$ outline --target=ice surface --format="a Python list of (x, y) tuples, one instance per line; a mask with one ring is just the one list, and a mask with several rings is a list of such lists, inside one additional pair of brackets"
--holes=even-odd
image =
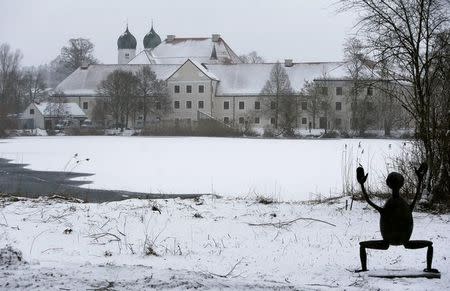
[[(401, 153), (405, 143), (401, 140), (338, 139), (324, 140), (281, 140), (259, 139), (178, 137), (78, 137), (25, 137), (6, 140), (0, 144), (0, 157), (9, 159), (17, 163), (27, 163), (30, 169), (83, 172), (96, 174), (94, 176), (83, 178), (94, 182), (84, 187), (145, 192), (150, 193), (214, 193), (225, 196), (242, 197), (261, 195), (268, 196), (280, 200), (308, 200), (314, 198), (341, 195), (344, 186), (349, 187), (356, 182), (354, 175), (357, 164), (362, 164), (369, 173), (369, 189), (374, 190), (384, 186), (384, 181), (388, 171), (392, 170), (391, 159)], [(77, 164), (73, 157), (76, 152), (79, 159), (91, 159)]]

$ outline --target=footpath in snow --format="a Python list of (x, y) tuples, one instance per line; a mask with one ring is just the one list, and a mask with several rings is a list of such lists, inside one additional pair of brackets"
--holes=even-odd
[[(414, 212), (415, 226), (412, 239), (426, 239), (434, 242), (434, 266), (442, 272), (442, 279), (390, 279), (370, 278), (364, 273), (355, 274), (351, 272), (359, 267), (359, 241), (380, 238), (378, 227), (378, 214), (364, 203), (355, 201), (352, 210), (345, 210), (345, 198), (320, 203), (310, 202), (261, 204), (254, 199), (219, 199), (209, 195), (199, 199), (149, 200), (130, 200), (97, 204), (86, 204), (44, 199), (21, 199), (17, 202), (5, 197), (0, 199), (0, 249), (9, 246), (21, 252), (22, 261), (3, 258), (0, 268), (0, 288), (79, 290), (83, 289), (112, 290), (142, 290), (146, 288), (183, 290), (188, 288), (213, 289), (227, 288), (232, 289), (371, 290), (447, 290), (450, 285), (449, 270), (450, 246), (450, 215), (436, 215)], [(368, 266), (370, 270), (411, 269), (422, 270), (425, 266), (426, 250), (406, 250), (402, 247), (392, 247), (386, 251), (368, 250)]]

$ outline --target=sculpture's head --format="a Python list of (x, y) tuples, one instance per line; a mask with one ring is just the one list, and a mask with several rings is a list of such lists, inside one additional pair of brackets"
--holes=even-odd
[(404, 184), (404, 177), (399, 173), (395, 172), (391, 172), (388, 176), (386, 180), (386, 183), (390, 189), (391, 188), (394, 192), (394, 193), (399, 191), (399, 190)]

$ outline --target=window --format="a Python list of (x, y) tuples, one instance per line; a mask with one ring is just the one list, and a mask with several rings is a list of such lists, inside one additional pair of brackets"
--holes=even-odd
[(175, 109), (179, 109), (180, 107), (180, 101), (174, 101), (174, 107)]
[(308, 102), (303, 101), (302, 103), (301, 101), (301, 109), (303, 110), (307, 110), (307, 106), (308, 108), (307, 103)]
[(340, 118), (336, 118), (335, 121), (335, 126), (337, 127), (341, 127), (342, 121)]
[(271, 109), (276, 109), (277, 105), (276, 107), (276, 102), (272, 101), (271, 104)]
[(129, 53), (125, 53), (125, 56), (128, 60), (129, 56)]
[(191, 109), (192, 107), (192, 101), (186, 101), (186, 107), (187, 109)]
[(190, 85), (186, 85), (186, 93), (192, 93), (192, 86)]
[(255, 109), (258, 110), (260, 109), (260, 102), (259, 101), (255, 101)]
[(329, 104), (325, 101), (322, 101), (321, 104), (322, 111), (323, 110), (328, 110), (328, 108), (331, 107), (331, 103), (329, 107)]
[(270, 120), (270, 122), (271, 124), (275, 124), (275, 119), (273, 116)]
[(301, 120), (302, 125), (303, 124), (307, 124), (307, 118), (303, 117)]
[(179, 85), (175, 85), (174, 88), (174, 92), (176, 93), (180, 93), (180, 86)]
[(204, 89), (205, 89), (204, 85), (199, 85), (198, 88), (198, 92), (200, 93), (204, 93)]
[(161, 102), (157, 101), (159, 102), (156, 102), (156, 108), (157, 110), (161, 110), (162, 109)]
[(369, 86), (368, 88), (367, 86), (367, 94), (368, 96), (372, 96), (373, 94), (373, 87)]
[(343, 95), (343, 88), (341, 87), (336, 87), (336, 95), (340, 96)]
[(224, 117), (224, 123), (227, 124), (229, 123), (229, 117)]
[(244, 124), (244, 117), (239, 117), (239, 124)]
[(341, 102), (337, 102), (336, 101), (335, 106), (336, 111), (341, 111), (342, 109), (342, 103)]
[(229, 101), (224, 101), (224, 109), (227, 110), (229, 109)]
[(199, 109), (203, 109), (204, 107), (204, 101), (198, 101), (198, 107)]
[(34, 115), (35, 114), (35, 110), (34, 109), (30, 109), (29, 112), (30, 115)]
[(255, 117), (254, 123), (257, 124), (261, 123), (260, 122), (260, 118), (259, 117)]
[(329, 95), (328, 94), (328, 87), (321, 87), (321, 94), (325, 96)]
[(242, 110), (244, 109), (244, 103), (245, 102), (241, 101), (239, 103), (239, 109)]
[(86, 109), (84, 110), (88, 109), (88, 102), (83, 102), (83, 109)]

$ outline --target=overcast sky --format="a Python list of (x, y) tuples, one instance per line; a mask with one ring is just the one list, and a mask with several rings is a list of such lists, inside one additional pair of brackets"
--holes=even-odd
[(155, 29), (163, 40), (169, 33), (178, 36), (209, 36), (214, 33), (219, 33), (238, 55), (255, 50), (267, 60), (282, 60), (289, 57), (297, 61), (336, 61), (342, 59), (342, 46), (344, 39), (350, 36), (355, 19), (353, 15), (336, 13), (335, 0), (168, 0), (38, 0), (0, 0), (0, 43), (7, 42), (15, 49), (20, 49), (24, 54), (23, 65), (35, 65), (44, 64), (55, 58), (70, 38), (81, 37), (88, 38), (95, 44), (95, 55), (103, 63), (117, 63), (117, 38), (124, 31), (128, 19), (130, 30), (138, 41), (138, 51), (143, 48), (142, 39), (149, 30), (153, 19)]

